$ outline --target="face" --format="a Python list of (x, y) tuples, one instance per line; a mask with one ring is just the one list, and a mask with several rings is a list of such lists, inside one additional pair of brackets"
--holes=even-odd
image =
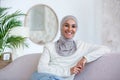
[(67, 20), (63, 25), (62, 30), (62, 35), (66, 38), (68, 39), (73, 38), (76, 32), (77, 27), (75, 21), (71, 19)]

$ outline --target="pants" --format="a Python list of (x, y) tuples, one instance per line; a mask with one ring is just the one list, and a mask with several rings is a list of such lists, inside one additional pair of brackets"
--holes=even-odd
[(42, 73), (34, 72), (32, 75), (31, 79), (29, 80), (64, 80), (64, 79), (58, 76), (52, 74), (46, 73)]

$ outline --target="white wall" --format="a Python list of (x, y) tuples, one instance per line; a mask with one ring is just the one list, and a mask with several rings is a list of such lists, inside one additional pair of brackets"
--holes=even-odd
[[(6, 7), (11, 7), (10, 12), (17, 11), (15, 10), (20, 10), (24, 13), (28, 13), (26, 12), (33, 6), (39, 4), (45, 4), (49, 6), (54, 10), (57, 15), (59, 21), (60, 23), (60, 19), (61, 20), (63, 16), (68, 15), (72, 15), (76, 16), (78, 20), (79, 30), (77, 32), (77, 36), (74, 38), (81, 38), (79, 39), (84, 40), (88, 42), (95, 43), (101, 43), (99, 31), (100, 31), (100, 27), (99, 29), (100, 23), (95, 21), (100, 19), (98, 18), (100, 17), (95, 17), (97, 16), (101, 16), (98, 14), (102, 11), (100, 9), (99, 12), (96, 8), (96, 5), (99, 9), (100, 8), (98, 4), (102, 4), (100, 2), (102, 1), (98, 0), (100, 1), (96, 0), (25, 0), (27, 1), (23, 0), (2, 0), (2, 2), (1, 6)], [(28, 38), (27, 42), (29, 43), (29, 48), (23, 50), (19, 50), (19, 54), (20, 52), (26, 54), (40, 52), (42, 52), (42, 46), (32, 43)], [(59, 37), (59, 31), (58, 34), (55, 40), (57, 40)], [(24, 18), (22, 19), (23, 21), (23, 25), (24, 23)]]
[(109, 46), (112, 52), (117, 53), (119, 53), (120, 51), (120, 0), (104, 0), (103, 11), (104, 11), (103, 14), (103, 19), (102, 34), (102, 41), (104, 44), (105, 45)]

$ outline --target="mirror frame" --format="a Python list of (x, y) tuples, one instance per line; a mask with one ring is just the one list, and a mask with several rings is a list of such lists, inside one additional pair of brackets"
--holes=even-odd
[[(37, 44), (44, 45), (45, 43), (52, 42), (55, 38), (58, 33), (59, 26), (58, 19), (58, 18), (55, 12), (50, 6), (43, 4), (38, 4), (36, 5), (35, 5), (28, 9), (28, 10), (25, 16), (24, 22), (24, 26), (27, 27), (28, 27), (28, 29), (29, 37), (28, 37), (32, 42)], [(57, 27), (56, 25), (56, 31), (54, 37), (51, 37), (53, 38), (49, 41), (45, 42), (43, 41), (37, 42), (31, 39), (32, 36), (30, 34), (30, 30), (29, 26), (25, 26), (27, 25), (28, 17), (28, 15), (31, 9), (32, 9), (37, 6), (44, 6), (51, 10), (51, 11), (54, 15), (56, 19), (56, 23)]]

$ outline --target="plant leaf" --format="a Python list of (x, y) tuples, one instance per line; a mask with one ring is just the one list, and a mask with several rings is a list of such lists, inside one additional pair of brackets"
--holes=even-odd
[(10, 47), (8, 48), (19, 48), (20, 46), (24, 46), (25, 44), (24, 45), (25, 40), (26, 39), (20, 36), (12, 36), (8, 38), (6, 43), (8, 43), (6, 44)]

